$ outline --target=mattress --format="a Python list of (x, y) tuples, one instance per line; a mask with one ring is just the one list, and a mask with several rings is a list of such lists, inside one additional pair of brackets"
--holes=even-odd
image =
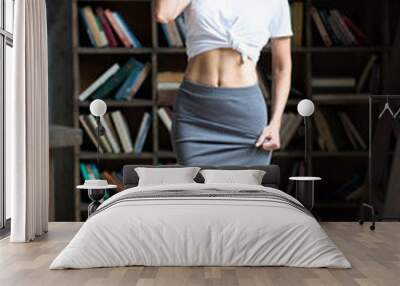
[(148, 266), (277, 266), (351, 268), (350, 263), (304, 206), (294, 198), (279, 190), (265, 186), (234, 184), (211, 184), (191, 183), (186, 184), (139, 186), (128, 189), (113, 196), (102, 204), (98, 209), (84, 224), (71, 241), (52, 262), (49, 269), (108, 267), (141, 265)]

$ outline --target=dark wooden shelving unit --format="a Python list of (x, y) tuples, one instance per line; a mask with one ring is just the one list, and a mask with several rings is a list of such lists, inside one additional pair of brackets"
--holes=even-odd
[[(152, 66), (147, 85), (143, 93), (132, 101), (120, 102), (106, 99), (109, 109), (119, 109), (129, 115), (142, 114), (144, 110), (153, 112), (151, 130), (147, 140), (147, 148), (139, 157), (132, 154), (102, 154), (102, 162), (118, 168), (129, 162), (149, 164), (167, 163), (176, 159), (172, 150), (168, 132), (156, 114), (159, 107), (157, 103), (157, 72), (170, 70), (183, 71), (187, 61), (184, 47), (163, 47), (158, 25), (152, 18), (154, 4), (152, 0), (72, 0), (72, 25), (74, 96), (74, 126), (79, 127), (79, 114), (88, 113), (89, 102), (79, 102), (78, 97), (83, 88), (90, 83), (90, 77), (101, 64), (108, 64), (126, 59), (130, 56), (150, 62)], [(361, 94), (313, 94), (311, 83), (313, 76), (317, 76), (315, 69), (320, 70), (326, 59), (337, 58), (348, 55), (358, 59), (376, 53), (384, 66), (388, 60), (388, 56), (391, 51), (391, 37), (389, 33), (388, 2), (393, 0), (338, 1), (304, 0), (304, 23), (303, 46), (292, 48), (293, 62), (293, 86), (304, 93), (304, 97), (313, 100), (317, 106), (335, 106), (339, 109), (356, 107), (365, 117), (352, 118), (358, 126), (358, 121), (367, 121), (368, 103), (368, 91)], [(367, 5), (379, 2), (380, 9), (370, 25), (382, 25), (380, 39), (374, 34), (372, 46), (325, 47), (315, 40), (319, 35), (315, 33), (310, 11), (311, 5), (339, 5), (339, 10), (342, 6)], [(128, 23), (135, 23), (134, 30), (143, 44), (144, 48), (94, 48), (81, 44), (79, 7), (85, 5), (100, 6), (121, 11), (125, 17), (132, 17)], [(321, 175), (324, 179), (318, 188), (324, 188), (328, 191), (338, 184), (331, 183), (337, 176), (329, 177), (329, 172), (345, 164), (346, 168), (337, 171), (344, 172), (363, 164), (367, 164), (368, 153), (361, 151), (324, 152), (316, 149), (312, 139), (317, 135), (315, 127), (311, 125), (309, 131), (309, 156), (306, 160), (309, 174)], [(282, 166), (282, 178), (285, 185), (290, 174), (290, 168), (294, 161), (303, 159), (304, 153), (301, 146), (273, 153), (273, 162)], [(94, 162), (96, 158), (95, 150), (88, 150), (75, 147), (75, 179), (77, 186), (81, 181), (79, 165), (80, 160)], [(270, 72), (271, 50), (267, 45), (262, 51), (257, 68), (262, 72)], [(325, 209), (340, 210), (344, 207), (354, 208), (355, 204), (316, 202), (316, 212), (321, 205)], [(75, 220), (81, 220), (80, 193), (76, 192), (75, 201)], [(294, 112), (300, 98), (290, 97), (287, 109)], [(329, 166), (325, 169), (314, 165), (321, 160), (327, 160)], [(352, 67), (353, 63), (349, 61), (348, 66)], [(333, 67), (326, 67), (327, 72)], [(346, 219), (354, 219), (349, 215)], [(343, 178), (343, 183), (348, 176)]]

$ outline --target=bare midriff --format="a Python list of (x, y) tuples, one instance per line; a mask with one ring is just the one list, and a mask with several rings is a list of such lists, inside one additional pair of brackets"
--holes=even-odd
[(238, 87), (249, 86), (257, 83), (258, 79), (256, 69), (256, 64), (251, 59), (247, 58), (242, 62), (240, 53), (234, 49), (228, 48), (218, 48), (198, 54), (190, 59), (186, 68), (184, 78), (194, 82), (204, 84), (215, 87)]

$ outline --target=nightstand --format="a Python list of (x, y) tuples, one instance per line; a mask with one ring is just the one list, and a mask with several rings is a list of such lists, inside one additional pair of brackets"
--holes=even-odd
[(111, 189), (115, 189), (118, 187), (115, 185), (110, 185), (104, 180), (87, 180), (86, 179), (85, 184), (75, 187), (79, 190), (86, 190), (88, 191), (88, 195), (92, 202), (89, 204), (88, 209), (88, 217), (100, 206), (101, 202), (100, 202), (103, 198), (106, 192), (106, 190)]
[(314, 196), (315, 182), (321, 180), (321, 178), (319, 177), (304, 176), (302, 177), (290, 177), (289, 180), (295, 181), (296, 185), (296, 187), (295, 198), (299, 200), (304, 206), (310, 210), (312, 210), (314, 206), (315, 200)]

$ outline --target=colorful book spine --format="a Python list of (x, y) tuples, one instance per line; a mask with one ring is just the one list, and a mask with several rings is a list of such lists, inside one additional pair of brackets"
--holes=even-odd
[(110, 47), (114, 48), (118, 46), (118, 44), (111, 27), (104, 14), (104, 12), (103, 8), (99, 7), (97, 9), (96, 7), (96, 12), (97, 16), (101, 23), (105, 33), (108, 43)]
[(110, 78), (117, 72), (120, 68), (119, 64), (116, 63), (113, 65), (105, 72), (98, 78), (87, 88), (79, 95), (79, 100), (82, 101), (86, 100), (90, 95), (94, 92)]
[(96, 43), (94, 37), (94, 36), (91, 31), (89, 27), (89, 25), (85, 15), (83, 11), (83, 9), (79, 9), (79, 12), (81, 20), (86, 31), (89, 39), (90, 44), (94, 47), (96, 47)]
[[(96, 136), (88, 123), (84, 115), (80, 115), (79, 118), (79, 120), (86, 133), (92, 142), (95, 147), (97, 148), (97, 143)], [(100, 153), (104, 153), (103, 147), (99, 146), (99, 151)]]
[(134, 96), (142, 85), (145, 80), (151, 69), (151, 65), (150, 63), (146, 63), (142, 70), (140, 72), (138, 76), (132, 84), (130, 91), (127, 98), (128, 100), (133, 98)]
[(144, 64), (134, 59), (133, 62), (133, 66), (129, 75), (116, 93), (115, 98), (116, 100), (121, 101), (125, 100), (127, 99), (132, 88), (140, 72), (144, 67)]
[(138, 134), (137, 135), (135, 142), (134, 149), (135, 154), (138, 155), (142, 152), (146, 138), (150, 128), (151, 122), (151, 117), (149, 112), (145, 112), (142, 119)]
[(111, 127), (108, 122), (105, 118), (106, 117), (100, 117), (100, 121), (105, 130), (105, 135), (107, 138), (112, 148), (113, 153), (115, 153), (117, 154), (121, 152), (121, 150), (117, 140), (112, 132)]
[(118, 12), (112, 12), (113, 15), (115, 20), (122, 30), (127, 37), (133, 47), (138, 48), (142, 47), (142, 45), (139, 41), (138, 39), (130, 28), (129, 26), (123, 18), (121, 14)]
[(105, 43), (98, 25), (98, 21), (95, 16), (91, 7), (90, 6), (86, 6), (83, 8), (83, 12), (88, 24), (89, 28), (93, 34), (96, 45), (96, 47), (103, 47), (107, 46), (107, 42), (106, 41)]
[(160, 26), (166, 40), (167, 44), (168, 47), (172, 47), (173, 45), (173, 43), (170, 35), (168, 31), (168, 28), (167, 24), (163, 23), (160, 23)]
[(112, 12), (108, 9), (107, 8), (104, 12), (105, 15), (107, 19), (110, 23), (112, 27), (118, 36), (120, 40), (126, 48), (130, 48), (131, 46), (131, 44), (129, 40), (125, 34), (124, 33), (122, 29), (118, 24)]
[(82, 163), (78, 164), (80, 165), (80, 169), (83, 180), (90, 180), (90, 176), (86, 168), (86, 164)]
[[(106, 153), (112, 153), (112, 149), (110, 144), (105, 136), (99, 136), (99, 142), (103, 149)], [(86, 117), (89, 125), (94, 134), (96, 134), (97, 124), (95, 117), (91, 114), (90, 114)]]
[(94, 92), (93, 97), (97, 99), (103, 99), (106, 97), (118, 87), (129, 75), (134, 65), (134, 58), (132, 57), (110, 78), (99, 88)]
[(331, 47), (333, 45), (332, 41), (329, 36), (317, 10), (315, 7), (311, 7), (310, 12), (316, 26), (324, 43), (327, 47)]

